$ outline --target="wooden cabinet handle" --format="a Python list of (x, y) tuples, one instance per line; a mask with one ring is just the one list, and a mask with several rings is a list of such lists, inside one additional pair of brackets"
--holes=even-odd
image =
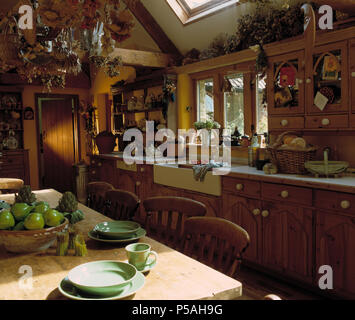
[(137, 180), (136, 185), (138, 188), (141, 184), (141, 182), (139, 181), (138, 182)]
[(238, 191), (242, 191), (244, 188), (243, 184), (238, 184), (237, 183), (236, 188)]
[(281, 192), (281, 197), (285, 199), (289, 197), (289, 194), (287, 190), (285, 190)]
[(349, 201), (345, 200), (340, 202), (342, 203), (340, 204), (342, 209), (346, 209), (350, 208), (351, 204)]
[(355, 72), (352, 72), (351, 75), (354, 79), (355, 77)]
[(92, 174), (95, 175), (96, 173), (95, 169), (93, 172), (92, 170)]
[(256, 216), (260, 215), (261, 211), (260, 209), (254, 209), (252, 212), (254, 216)]
[(141, 172), (145, 172), (145, 168), (141, 168), (140, 172), (141, 170)]
[(288, 124), (288, 120), (284, 119), (285, 120), (282, 120), (280, 124), (284, 127), (288, 126), (289, 122)]
[(307, 78), (306, 81), (307, 84), (310, 84), (312, 82), (311, 78)]
[(262, 216), (265, 218), (267, 218), (269, 215), (269, 211), (267, 210), (263, 210), (262, 212)]
[(303, 79), (298, 79), (298, 83), (301, 84), (303, 84)]
[(95, 160), (91, 160), (93, 161), (90, 163), (95, 164), (96, 163)]
[(324, 126), (328, 126), (330, 124), (330, 120), (326, 118), (324, 118), (323, 120), (322, 118), (321, 124)]
[(102, 165), (101, 161), (100, 163), (99, 161), (98, 166), (101, 167)]

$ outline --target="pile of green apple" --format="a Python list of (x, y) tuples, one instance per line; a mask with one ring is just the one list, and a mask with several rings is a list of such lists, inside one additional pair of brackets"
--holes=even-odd
[(26, 230), (37, 230), (46, 228), (51, 227), (55, 227), (63, 223), (64, 219), (65, 219), (63, 214), (55, 209), (51, 208), (47, 202), (41, 201), (42, 202), (37, 202), (32, 205), (28, 205), (27, 203), (16, 203), (11, 206), (9, 204), (8, 208), (5, 208), (0, 211), (0, 230), (11, 230), (15, 231)]

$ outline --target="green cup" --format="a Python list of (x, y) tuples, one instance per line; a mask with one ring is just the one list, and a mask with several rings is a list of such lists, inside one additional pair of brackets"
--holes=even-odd
[[(128, 262), (136, 267), (139, 271), (152, 266), (156, 263), (157, 259), (157, 255), (158, 256), (156, 252), (151, 250), (151, 246), (149, 244), (143, 243), (132, 243), (134, 244), (127, 245), (125, 248), (127, 254), (128, 260)], [(152, 255), (155, 257), (153, 261), (149, 263), (147, 262), (150, 255)]]

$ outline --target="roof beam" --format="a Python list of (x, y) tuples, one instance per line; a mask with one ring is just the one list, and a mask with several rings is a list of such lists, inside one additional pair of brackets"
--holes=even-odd
[(122, 58), (123, 65), (128, 66), (141, 67), (164, 68), (168, 67), (172, 61), (172, 57), (168, 54), (157, 52), (144, 51), (128, 49), (120, 48), (115, 48), (113, 53), (110, 55), (113, 57), (118, 56)]
[(181, 54), (177, 48), (174, 44), (168, 37), (150, 13), (145, 7), (140, 0), (132, 1), (128, 1), (124, 0), (127, 6), (127, 7), (141, 24), (156, 43), (163, 53), (170, 54), (180, 59)]

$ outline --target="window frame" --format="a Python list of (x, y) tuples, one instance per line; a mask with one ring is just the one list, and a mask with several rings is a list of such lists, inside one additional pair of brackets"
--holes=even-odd
[(244, 131), (245, 135), (252, 136), (252, 125), (256, 131), (256, 112), (257, 114), (256, 105), (256, 77), (257, 75), (254, 70), (254, 64), (250, 62), (247, 62), (211, 70), (190, 74), (193, 86), (193, 113), (191, 127), (193, 129), (193, 123), (198, 121), (198, 108), (197, 85), (198, 81), (206, 79), (213, 79), (214, 113), (214, 117), (216, 122), (220, 123), (223, 129), (225, 126), (225, 117), (224, 94), (222, 90), (225, 76), (235, 74), (242, 73), (244, 78)]
[(185, 25), (190, 23), (195, 22), (205, 17), (218, 12), (222, 10), (226, 9), (233, 5), (240, 5), (239, 0), (212, 0), (195, 8), (191, 8), (185, 0), (165, 0), (171, 8), (179, 19), (183, 25)]

